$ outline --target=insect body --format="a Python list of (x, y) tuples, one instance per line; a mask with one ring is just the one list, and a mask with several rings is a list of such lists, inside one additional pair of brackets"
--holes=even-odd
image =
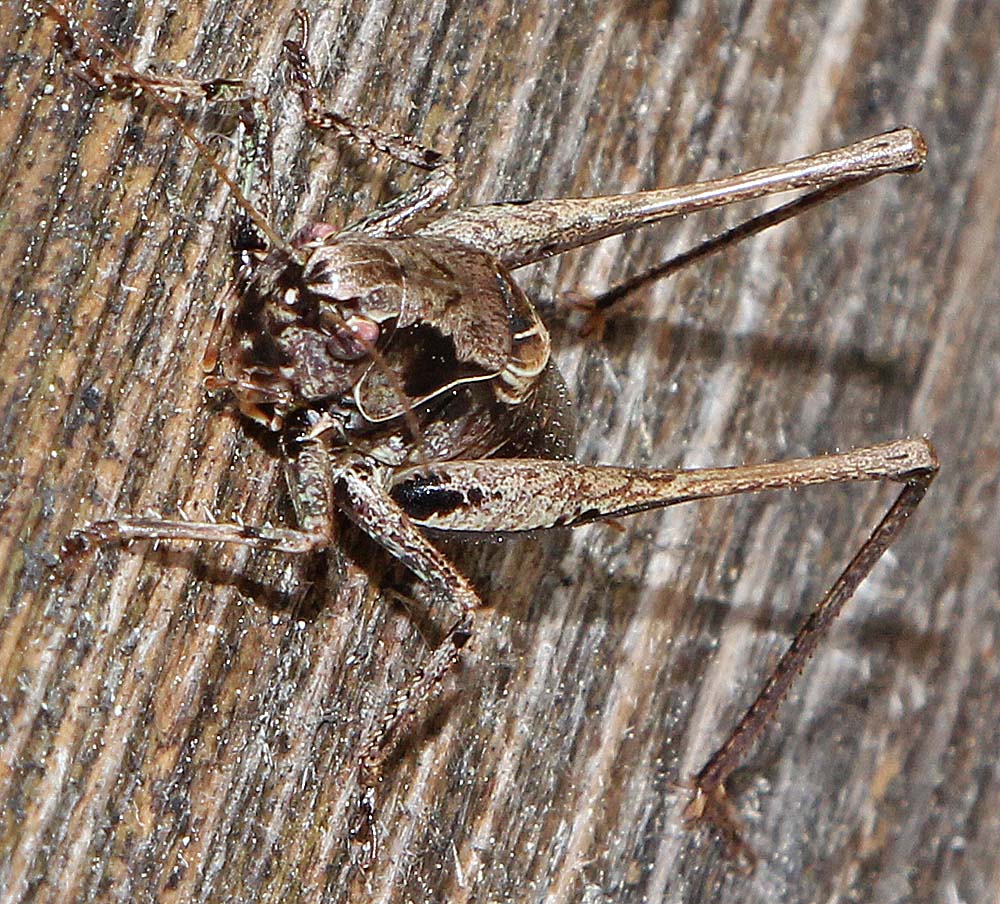
[[(126, 516), (91, 523), (79, 533), (82, 541), (151, 538), (225, 541), (297, 553), (322, 549), (332, 543), (334, 516), (339, 510), (434, 590), (450, 612), (443, 638), (364, 736), (359, 763), (359, 837), (373, 839), (372, 813), (383, 764), (390, 750), (423, 713), (473, 633), (479, 598), (469, 581), (435, 546), (424, 531), (499, 532), (570, 526), (706, 497), (849, 480), (895, 480), (904, 485), (894, 505), (814, 610), (739, 725), (694, 779), (687, 819), (716, 826), (734, 852), (751, 857), (739, 838), (725, 794), (725, 782), (770, 720), (823, 633), (897, 534), (932, 480), (938, 464), (926, 439), (904, 440), (833, 455), (753, 466), (679, 471), (584, 465), (571, 461), (573, 417), (561, 379), (551, 359), (548, 333), (539, 314), (510, 274), (518, 267), (671, 216), (794, 189), (807, 189), (804, 199), (750, 221), (727, 238), (732, 241), (793, 215), (798, 209), (880, 175), (920, 168), (926, 151), (919, 133), (903, 128), (843, 148), (729, 178), (629, 195), (494, 204), (460, 210), (426, 221), (447, 195), (454, 178), (449, 160), (406, 139), (354, 124), (320, 107), (306, 50), (306, 20), (300, 16), (305, 38), (286, 43), (286, 54), (310, 127), (330, 130), (431, 171), (427, 182), (342, 231), (314, 222), (286, 242), (223, 172), (242, 208), (263, 234), (244, 246), (236, 284), (224, 311), (230, 339), (207, 356), (210, 387), (229, 391), (243, 415), (280, 435), (296, 483), (298, 530)], [(155, 80), (124, 65), (102, 66), (85, 53), (63, 7), (50, 5), (68, 54), (94, 83), (144, 92), (172, 111), (163, 94), (209, 97), (223, 84)]]
[[(297, 418), (350, 438), (353, 450), (393, 467), (412, 461), (416, 452), (433, 459), (489, 456), (506, 445), (517, 430), (508, 415), (536, 396), (537, 383), (549, 364), (549, 339), (543, 323), (507, 270), (490, 255), (444, 236), (369, 237), (353, 234), (325, 236), (313, 227), (303, 242), (293, 243), (306, 254), (301, 269), (282, 259), (266, 258), (252, 273), (235, 319), (235, 339), (222, 360), (225, 377), (245, 414), (279, 430)], [(420, 444), (407, 434), (406, 411), (417, 419)]]

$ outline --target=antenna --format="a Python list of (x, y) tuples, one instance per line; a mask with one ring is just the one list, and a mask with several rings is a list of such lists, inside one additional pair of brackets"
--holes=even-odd
[[(264, 216), (251, 202), (205, 142), (201, 140), (187, 121), (179, 105), (165, 96), (164, 91), (189, 92), (191, 84), (198, 84), (202, 95), (208, 99), (222, 87), (243, 84), (237, 80), (216, 80), (204, 83), (193, 83), (189, 80), (153, 77), (140, 73), (108, 41), (82, 21), (75, 20), (63, 6), (50, 0), (40, 0), (44, 7), (43, 13), (55, 20), (63, 36), (63, 50), (87, 72), (99, 86), (109, 89), (124, 89), (129, 86), (133, 96), (147, 96), (172, 119), (228, 188), (236, 201), (274, 248), (279, 249), (293, 261), (301, 265), (305, 263), (302, 254), (281, 236)], [(87, 38), (113, 58), (118, 70), (98, 67), (80, 46), (75, 37), (78, 33), (86, 34)]]

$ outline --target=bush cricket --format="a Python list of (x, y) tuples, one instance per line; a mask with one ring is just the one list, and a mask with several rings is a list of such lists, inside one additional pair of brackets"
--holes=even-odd
[[(884, 174), (919, 170), (927, 152), (916, 130), (903, 127), (833, 150), (726, 178), (624, 195), (495, 203), (441, 213), (456, 178), (454, 161), (407, 138), (352, 121), (323, 107), (308, 53), (309, 21), (298, 13), (299, 37), (284, 43), (285, 61), (307, 125), (427, 171), (426, 180), (342, 230), (314, 221), (286, 240), (270, 221), (270, 152), (257, 146), (256, 100), (239, 80), (166, 78), (140, 74), (60, 3), (46, 2), (64, 56), (94, 88), (147, 99), (175, 119), (229, 188), (241, 213), (235, 283), (223, 301), (205, 359), (207, 387), (231, 396), (242, 416), (277, 434), (292, 478), (297, 529), (123, 516), (91, 522), (67, 540), (68, 555), (107, 541), (178, 540), (232, 543), (295, 554), (319, 552), (332, 544), (339, 512), (412, 572), (441, 603), (442, 637), (365, 734), (357, 766), (357, 812), (351, 815), (351, 836), (374, 852), (376, 799), (387, 756), (425, 714), (473, 635), (481, 599), (469, 580), (433, 544), (434, 533), (489, 534), (575, 526), (704, 498), (849, 481), (892, 481), (902, 484), (898, 497), (803, 624), (744, 716), (703, 768), (689, 780), (685, 822), (714, 828), (731, 856), (753, 864), (724, 787), (729, 776), (745, 759), (829, 627), (919, 504), (939, 466), (927, 439), (904, 439), (836, 454), (764, 464), (682, 471), (582, 464), (573, 460), (573, 413), (541, 315), (510, 274), (520, 267), (666, 218), (794, 190), (806, 193), (679, 256), (666, 267), (680, 266)], [(193, 132), (178, 105), (191, 100), (237, 104), (255, 176), (235, 180)], [(87, 50), (91, 44), (112, 57), (105, 62)]]

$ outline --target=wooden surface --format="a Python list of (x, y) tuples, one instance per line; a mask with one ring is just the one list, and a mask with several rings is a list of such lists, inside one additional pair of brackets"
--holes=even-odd
[[(925, 433), (937, 443), (943, 471), (900, 542), (865, 585), (732, 789), (761, 862), (752, 878), (733, 873), (710, 838), (683, 832), (673, 784), (697, 768), (732, 725), (804, 615), (887, 505), (889, 488), (837, 487), (688, 506), (606, 527), (449, 549), (491, 604), (461, 675), (430, 725), (399, 752), (382, 793), (380, 856), (365, 874), (345, 836), (353, 750), (360, 732), (425, 649), (420, 631), (384, 588), (407, 589), (406, 575), (353, 536), (345, 578), (328, 577), (322, 565), (216, 548), (108, 549), (64, 575), (57, 566), (61, 540), (75, 526), (113, 511), (289, 519), (274, 457), (200, 386), (199, 360), (229, 266), (227, 193), (165, 118), (133, 104), (98, 100), (51, 53), (52, 28), (10, 3), (0, 4), (0, 274), (0, 444), (0, 901), (954, 901), (983, 902), (1000, 898), (998, 569), (1000, 434), (1000, 7), (992, 0), (907, 3), (487, 0), (309, 1), (325, 92), (336, 106), (456, 153), (462, 181), (455, 202), (626, 191), (728, 172), (844, 143), (902, 122), (922, 128), (932, 151), (923, 174), (883, 180), (678, 276), (646, 286), (601, 342), (579, 339), (577, 319), (555, 331), (560, 361), (581, 411), (580, 459), (657, 466), (727, 464), (795, 456)], [(85, 16), (136, 62), (188, 60), (188, 72), (271, 77), (294, 0), (86, 3)], [(273, 83), (281, 229), (321, 214), (337, 224), (411, 183), (412, 172), (303, 139), (296, 100)], [(522, 275), (534, 298), (598, 293), (735, 219), (734, 210), (609, 241)]]

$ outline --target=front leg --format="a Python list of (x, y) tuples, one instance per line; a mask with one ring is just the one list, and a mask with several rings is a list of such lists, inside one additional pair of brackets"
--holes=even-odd
[[(179, 102), (192, 99), (205, 101), (248, 102), (256, 100), (253, 90), (241, 79), (217, 78), (201, 81), (189, 78), (138, 72), (121, 57), (115, 48), (76, 19), (72, 13), (63, 3), (52, 0), (39, 0), (45, 14), (55, 21), (58, 29), (55, 42), (70, 61), (79, 76), (96, 90), (108, 90), (124, 96), (138, 96), (145, 92), (151, 92), (168, 101)], [(111, 55), (113, 62), (109, 64), (98, 59), (89, 52), (80, 37), (81, 33), (86, 33), (89, 39)]]
[(306, 125), (317, 131), (333, 132), (362, 148), (377, 150), (400, 162), (428, 171), (430, 175), (408, 191), (384, 204), (351, 225), (349, 229), (373, 236), (385, 236), (404, 231), (412, 221), (440, 207), (455, 186), (455, 162), (448, 156), (424, 146), (407, 136), (385, 132), (369, 124), (356, 122), (322, 106), (319, 100), (316, 77), (308, 55), (309, 19), (304, 11), (298, 10), (296, 15), (301, 31), (300, 41), (288, 40), (284, 42), (285, 58), (302, 103)]
[(255, 548), (297, 554), (304, 554), (328, 548), (334, 536), (334, 518), (329, 457), (325, 448), (319, 443), (308, 443), (290, 460), (289, 483), (298, 523), (298, 529), (230, 523), (168, 519), (157, 516), (120, 516), (93, 521), (71, 533), (64, 542), (64, 551), (69, 554), (79, 554), (95, 543), (126, 542), (137, 540), (169, 541), (184, 540), (207, 543), (223, 542)]

